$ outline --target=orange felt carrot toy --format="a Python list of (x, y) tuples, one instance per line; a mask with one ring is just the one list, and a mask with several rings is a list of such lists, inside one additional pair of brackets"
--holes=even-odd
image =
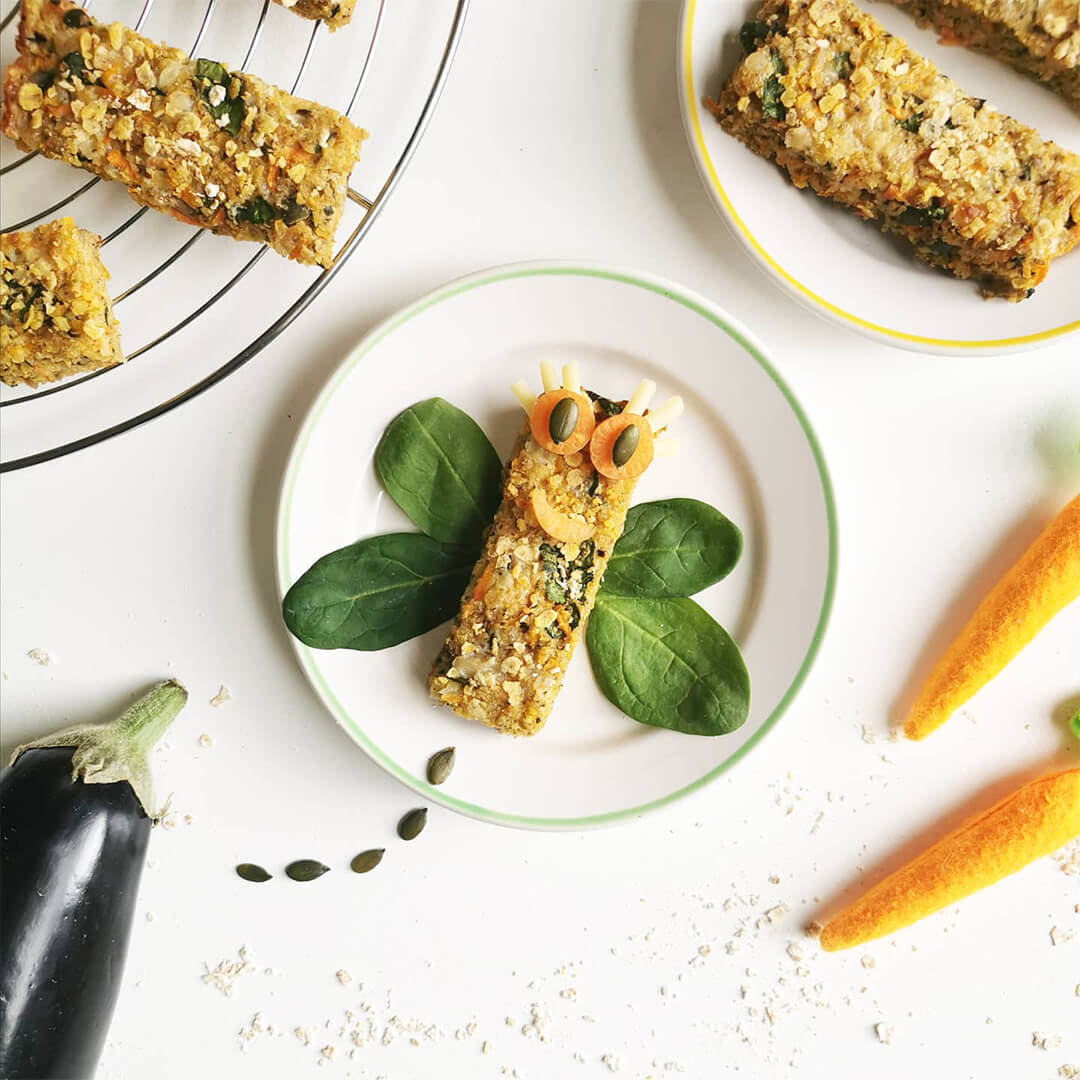
[(827, 923), (820, 934), (821, 947), (830, 952), (854, 947), (901, 929), (1013, 873), (1035, 859), (1055, 851), (1080, 833), (1080, 769), (1073, 769), (1030, 782), (988, 810), (970, 820), (879, 883)]
[(923, 739), (1004, 668), (1053, 616), (1080, 595), (1080, 494), (1056, 516), (978, 606), (971, 618), (936, 664), (907, 717), (903, 730), (910, 739)]

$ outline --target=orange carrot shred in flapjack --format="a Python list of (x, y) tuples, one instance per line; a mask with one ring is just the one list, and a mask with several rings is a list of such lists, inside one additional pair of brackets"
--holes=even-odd
[(1080, 768), (1033, 780), (964, 824), (904, 866), (889, 875), (826, 924), (819, 939), (824, 950), (832, 952), (857, 946), (905, 927), (1023, 868), (1032, 861), (1055, 851), (1080, 834)]

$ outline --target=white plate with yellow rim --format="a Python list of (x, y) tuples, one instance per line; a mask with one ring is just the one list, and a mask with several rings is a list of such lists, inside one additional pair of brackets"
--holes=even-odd
[[(627, 819), (692, 794), (737, 762), (775, 725), (794, 697), (820, 645), (832, 601), (836, 560), (836, 519), (825, 461), (809, 422), (758, 341), (734, 319), (701, 297), (650, 275), (591, 266), (545, 263), (495, 268), (447, 285), (391, 317), (359, 343), (326, 385), (302, 426), (285, 473), (278, 518), (277, 572), (280, 595), (320, 556), (368, 535), (415, 529), (378, 485), (372, 458), (384, 428), (399, 411), (424, 398), (440, 395), (475, 419), (505, 461), (524, 415), (509, 386), (521, 377), (538, 387), (540, 360), (577, 361), (583, 384), (604, 393), (627, 397), (643, 376), (656, 380), (660, 396), (682, 394), (687, 408), (670, 429), (679, 438), (679, 457), (657, 457), (636, 487), (634, 502), (685, 496), (710, 502), (741, 527), (744, 553), (732, 574), (695, 597), (737, 640), (751, 676), (751, 705), (747, 723), (730, 735), (702, 738), (639, 725), (608, 703), (593, 680), (584, 644), (577, 649), (546, 727), (534, 737), (514, 739), (430, 704), (426, 676), (447, 632), (446, 626), (382, 652), (314, 650), (291, 638), (303, 670), (331, 714), (378, 765), (429, 800), (485, 821), (531, 828), (579, 828)], [(449, 744), (457, 748), (457, 765), (446, 784), (434, 788), (424, 779), (427, 757)]]
[[(934, 353), (1016, 352), (1059, 341), (1080, 330), (1080, 248), (1057, 260), (1032, 297), (1018, 304), (982, 298), (974, 283), (958, 281), (917, 261), (904, 247), (846, 209), (794, 187), (778, 168), (724, 132), (703, 103), (706, 96), (716, 96), (743, 53), (737, 39), (742, 22), (752, 18), (759, 5), (745, 0), (684, 0), (678, 48), (682, 111), (692, 151), (712, 200), (750, 256), (791, 296), (829, 319), (896, 347)], [(1004, 65), (961, 48), (942, 46), (932, 32), (919, 29), (907, 14), (887, 2), (871, 6), (872, 15), (971, 94), (982, 97), (1072, 151), (1080, 154), (1080, 120), (1061, 98)]]

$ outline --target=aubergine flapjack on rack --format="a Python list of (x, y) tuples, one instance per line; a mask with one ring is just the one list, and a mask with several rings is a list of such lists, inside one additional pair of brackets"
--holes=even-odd
[(551, 710), (595, 599), (615, 543), (622, 533), (633, 490), (655, 454), (672, 451), (674, 440), (653, 438), (683, 411), (682, 398), (673, 397), (652, 413), (646, 408), (657, 387), (645, 379), (627, 402), (615, 402), (582, 390), (575, 363), (563, 367), (561, 385), (553, 363), (541, 366), (544, 392), (537, 398), (523, 381), (513, 388), (528, 416), (505, 474), (502, 501), (487, 532), (458, 615), (428, 680), (431, 697), (461, 715), (515, 736), (538, 733)]
[(17, 43), (18, 57), (4, 76), (2, 131), (24, 150), (38, 152), (124, 184), (135, 201), (225, 236), (269, 244), (277, 252), (302, 263), (329, 266), (333, 260), (333, 239), (347, 193), (348, 178), (366, 134), (335, 110), (294, 96), (251, 75), (230, 70), (216, 60), (190, 58), (180, 50), (152, 42), (119, 23), (100, 24), (68, 0), (23, 0)]
[(107, 290), (108, 273), (99, 257), (100, 237), (77, 227), (69, 216), (25, 231), (0, 234), (0, 381), (8, 385), (37, 385), (69, 375), (96, 370), (122, 362), (119, 330)]
[(278, 4), (307, 19), (320, 19), (325, 22), (331, 31), (335, 30), (347, 24), (351, 18), (355, 6), (356, 0), (275, 0)]
[(745, 55), (716, 101), (705, 101), (726, 131), (785, 169), (794, 185), (844, 205), (911, 244), (917, 257), (958, 277), (978, 281), (986, 295), (1017, 301), (1026, 298), (1046, 276), (1051, 263), (1080, 242), (1080, 158), (963, 90), (848, 0), (766, 0), (753, 21), (745, 24), (740, 35)]

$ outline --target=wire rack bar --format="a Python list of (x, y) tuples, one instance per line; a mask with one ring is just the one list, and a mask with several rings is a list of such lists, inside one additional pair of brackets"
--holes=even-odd
[[(17, 470), (58, 458), (112, 438), (167, 413), (205, 392), (249, 361), (276, 338), (322, 292), (368, 232), (414, 154), (442, 92), (459, 43), (470, 0), (457, 0), (450, 27), (433, 82), (405, 147), (372, 200), (349, 188), (349, 199), (363, 208), (365, 213), (334, 258), (333, 263), (318, 276), (277, 319), (225, 364), (179, 393), (130, 418), (67, 443), (0, 464), (0, 473)], [(267, 249), (263, 247), (220, 289), (194, 311), (157, 338), (128, 356), (128, 360), (141, 356), (191, 323), (222, 297), (251, 270)], [(200, 229), (163, 264), (118, 297), (115, 303), (131, 295), (192, 247), (204, 233)], [(123, 365), (116, 365), (31, 395), (0, 404), (10, 405), (40, 398), (100, 376)], [(381, 0), (372, 39), (348, 108), (354, 103), (367, 72), (387, 0)], [(315, 24), (293, 86), (294, 92), (308, 63), (319, 26)], [(264, 0), (262, 15), (247, 55), (254, 49), (270, 0)], [(207, 24), (216, 0), (211, 0), (203, 23)]]

